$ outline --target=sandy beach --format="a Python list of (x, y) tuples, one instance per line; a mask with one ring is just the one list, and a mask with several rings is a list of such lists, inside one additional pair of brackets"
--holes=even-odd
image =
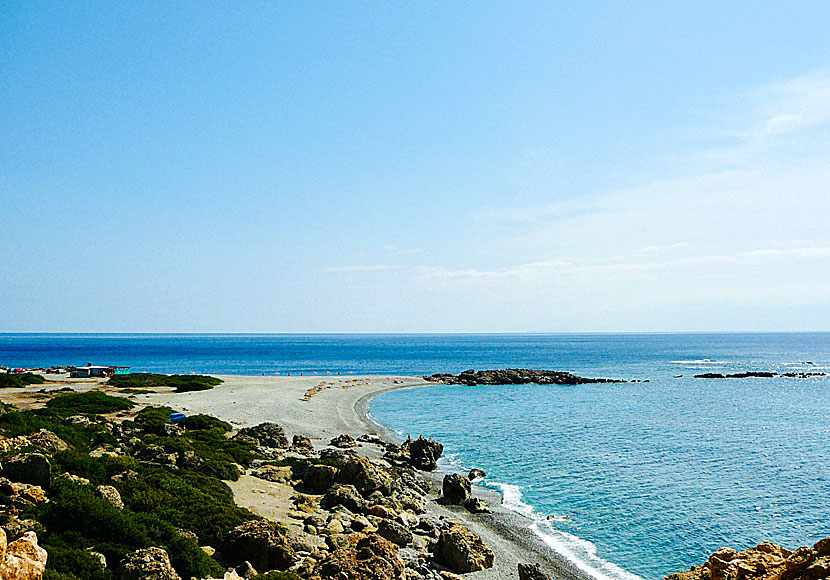
[[(289, 438), (296, 434), (309, 437), (316, 448), (324, 448), (334, 436), (344, 433), (356, 438), (367, 433), (376, 433), (388, 441), (399, 442), (395, 434), (372, 420), (368, 413), (371, 398), (390, 390), (428, 385), (421, 377), (335, 376), (294, 377), (278, 376), (261, 377), (218, 375), (225, 382), (211, 390), (186, 393), (165, 392), (137, 395), (136, 400), (143, 404), (166, 405), (189, 414), (202, 413), (213, 415), (230, 422), (236, 429), (268, 421), (276, 422), (284, 428)], [(563, 579), (584, 578), (589, 577), (545, 544), (530, 528), (532, 521), (521, 515), (502, 508), (500, 495), (489, 488), (474, 486), (474, 495), (487, 501), (493, 511), (489, 514), (470, 514), (461, 507), (451, 507), (429, 502), (430, 515), (458, 520), (480, 536), (496, 553), (494, 568), (464, 575), (472, 580), (481, 580), (518, 578), (517, 563), (538, 563), (552, 577)], [(274, 486), (255, 478), (244, 476), (240, 481), (232, 485), (238, 503), (266, 517), (285, 522), (289, 510), (289, 503)], [(439, 497), (443, 472), (427, 473), (434, 485), (431, 500)], [(363, 444), (358, 453), (377, 460), (381, 453), (376, 445)]]

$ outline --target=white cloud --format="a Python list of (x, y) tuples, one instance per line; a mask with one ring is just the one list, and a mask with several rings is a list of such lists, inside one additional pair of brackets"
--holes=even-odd
[(398, 269), (401, 267), (385, 264), (374, 264), (370, 265), (354, 265), (331, 267), (326, 268), (326, 272), (338, 273), (357, 272), (370, 272), (385, 271)]

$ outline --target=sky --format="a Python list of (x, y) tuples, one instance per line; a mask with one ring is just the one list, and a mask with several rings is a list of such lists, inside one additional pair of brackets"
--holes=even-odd
[(581, 332), (830, 331), (830, 2), (727, 2), (403, 2), (176, 2), (0, 2), (0, 332)]

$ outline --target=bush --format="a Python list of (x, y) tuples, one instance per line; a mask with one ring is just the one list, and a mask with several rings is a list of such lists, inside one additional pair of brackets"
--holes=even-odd
[(149, 373), (132, 373), (124, 375), (114, 375), (109, 379), (107, 384), (119, 388), (148, 388), (164, 386), (175, 387), (176, 392), (206, 390), (223, 383), (222, 379), (203, 375), (169, 375)]
[(89, 391), (82, 393), (69, 393), (56, 396), (46, 403), (46, 408), (63, 417), (79, 414), (105, 414), (133, 408), (136, 404), (122, 397), (114, 397), (100, 391)]
[(202, 414), (185, 417), (179, 424), (185, 427), (189, 430), (199, 430), (220, 429), (223, 434), (231, 430), (231, 424), (211, 416)]
[(43, 384), (46, 380), (40, 375), (29, 373), (2, 373), (0, 376), (0, 388), (6, 388), (23, 387), (34, 384)]

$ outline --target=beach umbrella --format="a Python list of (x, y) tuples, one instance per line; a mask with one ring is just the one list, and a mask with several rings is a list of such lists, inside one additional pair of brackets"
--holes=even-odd
[(315, 375), (319, 374), (315, 371), (314, 371), (310, 374)]
[(280, 372), (274, 372), (274, 375), (280, 375)]

